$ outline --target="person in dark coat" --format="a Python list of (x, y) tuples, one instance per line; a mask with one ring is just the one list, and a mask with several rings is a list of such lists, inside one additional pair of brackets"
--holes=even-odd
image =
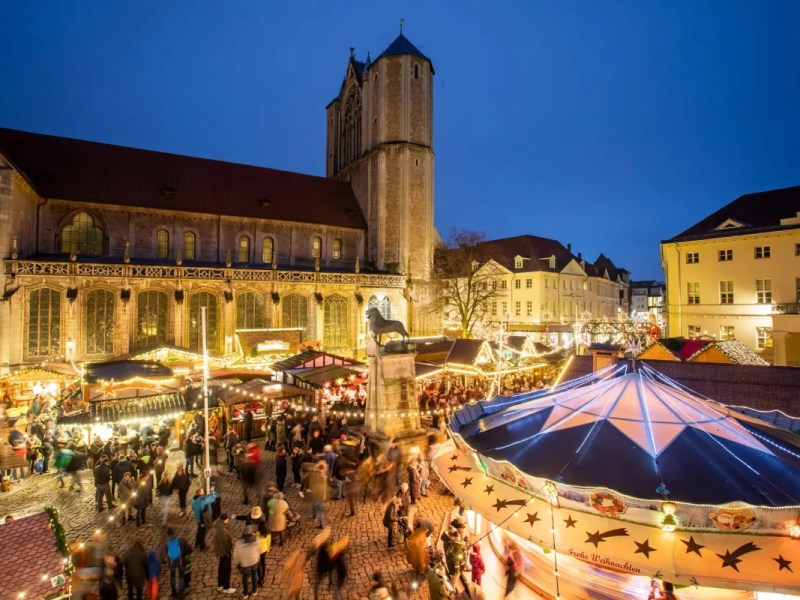
[(191, 480), (189, 474), (185, 472), (183, 467), (179, 466), (177, 469), (172, 481), (172, 489), (178, 491), (179, 498), (180, 516), (186, 516), (187, 499), (187, 495), (191, 484)]
[(147, 582), (148, 566), (148, 557), (147, 552), (141, 540), (136, 539), (128, 550), (124, 561), (129, 600), (143, 600), (144, 589)]
[(107, 499), (109, 509), (113, 509), (115, 506), (112, 499), (110, 486), (111, 476), (107, 457), (102, 456), (94, 469), (94, 478), (96, 491), (95, 496), (98, 513), (104, 510), (103, 498)]
[(392, 548), (394, 544), (394, 540), (395, 526), (398, 519), (398, 508), (400, 501), (398, 497), (394, 497), (387, 502), (383, 517), (383, 524), (387, 531), (387, 536), (388, 548)]
[(252, 411), (248, 408), (246, 408), (243, 418), (243, 435), (246, 443), (248, 443), (252, 440), (253, 434), (253, 415)]
[(276, 483), (278, 490), (282, 492), (284, 489), (284, 484), (287, 474), (288, 462), (285, 447), (281, 446), (278, 450), (275, 460)]
[(303, 454), (300, 448), (295, 446), (292, 450), (291, 463), (292, 470), (293, 476), (293, 482), (295, 486), (299, 487), (302, 481), (301, 474), (301, 467), (303, 460)]
[(116, 491), (126, 472), (130, 473), (133, 479), (137, 479), (137, 472), (135, 467), (131, 460), (127, 457), (121, 457), (113, 467), (112, 475), (112, 479), (114, 483), (115, 492)]
[(234, 593), (235, 589), (231, 588), (231, 566), (233, 547), (233, 540), (232, 535), (228, 527), (230, 520), (227, 514), (223, 513), (214, 521), (212, 528), (212, 545), (214, 552), (218, 559), (217, 588), (218, 591), (228, 593)]

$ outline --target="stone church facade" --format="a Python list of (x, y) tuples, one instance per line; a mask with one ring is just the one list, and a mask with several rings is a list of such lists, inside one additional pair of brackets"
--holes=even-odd
[(2, 298), (0, 302), (0, 370), (52, 359), (102, 360), (165, 344), (200, 350), (200, 313), (207, 310), (209, 349), (217, 354), (237, 353), (237, 330), (297, 331), (303, 340), (317, 340), (325, 350), (352, 355), (363, 354), (366, 329), (364, 311), (373, 304), (387, 317), (405, 321), (415, 336), (440, 332), (441, 316), (427, 311), (435, 230), (433, 226), (432, 65), (402, 34), (375, 61), (359, 62), (351, 55), (340, 93), (327, 107), (327, 178), (10, 130), (0, 128), (0, 238)]

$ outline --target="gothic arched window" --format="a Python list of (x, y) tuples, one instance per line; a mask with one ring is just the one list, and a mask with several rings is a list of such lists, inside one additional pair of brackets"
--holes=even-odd
[(301, 328), (305, 330), (308, 325), (308, 301), (306, 297), (299, 294), (288, 294), (281, 300), (282, 312), (282, 326), (285, 328)]
[(60, 338), (60, 323), (61, 293), (53, 289), (44, 287), (30, 291), (28, 303), (28, 356), (47, 356), (59, 354)]
[(250, 241), (249, 237), (245, 235), (240, 235), (238, 241), (238, 245), (237, 262), (241, 263), (245, 263), (249, 262), (250, 256)]
[(184, 258), (188, 260), (192, 260), (196, 259), (196, 235), (192, 232), (186, 232), (184, 235)]
[(367, 308), (376, 308), (385, 319), (391, 319), (391, 304), (388, 296), (384, 296), (380, 298), (376, 296), (371, 296), (368, 302)]
[(340, 295), (332, 295), (325, 298), (324, 305), (324, 322), (323, 341), (325, 349), (332, 348), (344, 348), (349, 347), (350, 343), (349, 336), (349, 301)]
[(92, 290), (86, 296), (85, 310), (86, 314), (86, 354), (113, 354), (113, 348), (115, 294), (107, 290)]
[(61, 238), (61, 251), (68, 254), (103, 255), (104, 236), (103, 231), (99, 226), (95, 225), (94, 220), (88, 213), (81, 211), (76, 213), (71, 223), (62, 229)]
[(236, 325), (237, 329), (262, 329), (266, 327), (265, 310), (265, 298), (264, 294), (253, 292), (244, 292), (236, 296)]
[(166, 293), (154, 290), (137, 293), (137, 305), (136, 328), (134, 344), (135, 350), (163, 345), (167, 342), (167, 319), (168, 301)]
[(321, 253), (322, 241), (320, 237), (314, 237), (312, 240), (312, 258), (321, 258)]
[(342, 258), (342, 239), (334, 239), (332, 249), (332, 257), (334, 260), (338, 260)]
[(340, 155), (342, 159), (342, 166), (349, 164), (359, 157), (361, 153), (361, 101), (360, 94), (357, 88), (353, 87), (350, 91), (344, 104), (344, 108), (342, 116), (342, 121), (340, 147)]
[(158, 230), (156, 238), (156, 257), (160, 259), (164, 259), (168, 258), (169, 250), (169, 232), (166, 230)]
[(262, 244), (262, 263), (272, 263), (274, 254), (274, 240), (270, 237), (264, 237)]
[(189, 336), (189, 349), (196, 351), (202, 351), (202, 307), (206, 307), (206, 321), (207, 349), (211, 351), (216, 350), (218, 346), (218, 321), (217, 298), (215, 295), (209, 292), (198, 292), (189, 296), (188, 308), (189, 314), (188, 322)]

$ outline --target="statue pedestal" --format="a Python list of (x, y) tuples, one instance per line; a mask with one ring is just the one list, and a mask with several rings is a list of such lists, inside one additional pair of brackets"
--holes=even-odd
[(415, 372), (415, 353), (382, 354), (374, 342), (367, 347), (369, 372), (365, 427), (372, 443), (385, 449), (389, 440), (394, 439), (399, 445), (405, 455), (411, 446), (419, 446), (423, 453), (426, 447), (426, 431), (421, 425), (416, 391)]

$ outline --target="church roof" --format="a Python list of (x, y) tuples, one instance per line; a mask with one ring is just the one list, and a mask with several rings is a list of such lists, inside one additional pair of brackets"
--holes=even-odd
[(338, 180), (261, 167), (120, 146), (0, 128), (0, 152), (43, 198), (90, 202), (103, 204), (298, 222), (364, 229), (366, 222), (350, 184)]
[(432, 61), (425, 55), (411, 42), (401, 33), (400, 33), (396, 39), (382, 52), (378, 59), (389, 56), (406, 55), (416, 56), (430, 62), (433, 71)]
[[(797, 228), (800, 224), (800, 186), (790, 187), (748, 194), (741, 196), (667, 241), (666, 242), (750, 234), (760, 231), (770, 231), (785, 228)], [(782, 224), (782, 220), (790, 221)]]

